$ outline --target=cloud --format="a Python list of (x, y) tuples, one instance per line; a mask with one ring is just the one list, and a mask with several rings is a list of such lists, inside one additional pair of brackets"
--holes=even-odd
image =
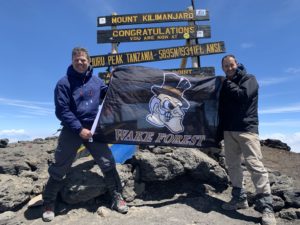
[(253, 43), (242, 43), (241, 46), (241, 48), (246, 49), (250, 48), (255, 47), (255, 44)]
[(0, 135), (17, 135), (24, 134), (25, 132), (25, 130), (23, 129), (16, 129), (18, 130), (14, 129), (9, 129), (11, 130), (0, 130)]
[(50, 131), (45, 131), (41, 130), (35, 131), (31, 131), (29, 132), (24, 129), (2, 129), (4, 130), (0, 130), (0, 139), (9, 139), (10, 144), (11, 143), (21, 141), (31, 141), (37, 138), (42, 138), (51, 137), (56, 135), (59, 133), (54, 133)]
[(300, 120), (281, 120), (281, 121), (265, 122), (260, 122), (260, 125), (263, 126), (280, 127), (286, 127), (284, 128), (291, 127), (289, 128), (294, 127), (300, 127)]
[(295, 80), (295, 78), (299, 78), (300, 76), (300, 68), (292, 67), (290, 67), (284, 70), (284, 72), (286, 74), (280, 75), (275, 76), (277, 77), (272, 76), (271, 78), (260, 79), (258, 82), (260, 86), (266, 86), (276, 84), (280, 84), (284, 82), (287, 82), (291, 80)]
[(288, 68), (284, 71), (287, 73), (296, 74), (300, 74), (300, 68), (297, 68), (292, 67)]
[(31, 140), (32, 138), (28, 135), (24, 129), (10, 129), (8, 130), (0, 130), (0, 139), (9, 139), (9, 143), (16, 142), (19, 140)]
[[(120, 5), (112, 5), (114, 4), (110, 1), (94, 1), (87, 0), (83, 1), (76, 1), (72, 2), (73, 7), (76, 7), (76, 11), (77, 10), (83, 11), (86, 16), (89, 17), (90, 22), (93, 24), (95, 24), (96, 18), (99, 16), (108, 16), (110, 15), (117, 10), (116, 7)], [(84, 4), (84, 8), (83, 6)]]
[[(28, 101), (15, 99), (1, 98), (0, 99), (0, 105), (3, 105), (7, 107), (11, 107), (17, 111), (18, 112), (17, 115), (20, 115), (20, 112), (24, 112), (22, 113), (27, 114), (37, 116), (44, 116), (53, 115), (54, 111), (54, 108), (53, 103), (47, 102), (42, 102)], [(22, 111), (19, 110), (22, 109)]]
[(274, 133), (262, 135), (261, 134), (260, 139), (264, 140), (265, 139), (276, 139), (280, 140), (285, 143), (286, 143), (291, 147), (291, 151), (300, 153), (300, 132), (296, 132), (292, 134), (290, 134)]
[(277, 84), (287, 81), (291, 78), (289, 77), (275, 77), (273, 78), (262, 79), (258, 81), (258, 82), (260, 86), (266, 86), (270, 85)]
[(292, 23), (298, 23), (299, 19), (299, 13), (300, 1), (298, 0), (290, 0), (288, 1), (281, 1), (277, 2), (280, 4), (272, 4), (277, 8), (276, 10), (272, 10), (272, 14), (267, 18), (270, 18), (270, 25), (279, 29), (287, 27), (291, 27)]
[(4, 103), (17, 103), (32, 104), (44, 105), (48, 105), (49, 106), (54, 104), (51, 102), (45, 102), (31, 101), (21, 100), (15, 99), (1, 98), (0, 96), (0, 104), (1, 102)]
[(277, 107), (266, 109), (259, 110), (259, 114), (272, 114), (287, 113), (291, 113), (300, 112), (300, 105), (299, 103), (297, 104), (291, 105), (289, 106)]
[(296, 90), (291, 90), (289, 91), (283, 91), (271, 92), (260, 94), (260, 97), (268, 97), (283, 96), (287, 96), (296, 95), (294, 94), (298, 95), (300, 93)]

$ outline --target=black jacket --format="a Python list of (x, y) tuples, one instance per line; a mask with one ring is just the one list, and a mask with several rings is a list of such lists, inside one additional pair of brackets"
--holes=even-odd
[(238, 68), (236, 73), (231, 81), (226, 78), (223, 83), (220, 95), (219, 115), (220, 117), (220, 127), (221, 131), (232, 131), (249, 132), (258, 133), (258, 91), (259, 87), (255, 76), (248, 74), (247, 73), (243, 65), (240, 64)]

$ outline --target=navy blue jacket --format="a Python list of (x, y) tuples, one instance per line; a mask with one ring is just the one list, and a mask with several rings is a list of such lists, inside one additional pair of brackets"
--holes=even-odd
[(90, 129), (96, 116), (98, 109), (99, 104), (104, 97), (107, 91), (107, 87), (100, 78), (92, 75), (93, 70), (92, 70), (91, 66), (85, 73), (81, 74), (74, 70), (72, 65), (70, 65), (67, 71), (67, 75), (61, 78), (57, 83), (54, 94), (55, 102), (55, 112), (57, 117), (61, 122), (63, 126), (67, 127), (77, 134), (84, 128)]
[(256, 79), (254, 75), (247, 74), (246, 70), (242, 64), (239, 64), (237, 71), (232, 80), (225, 79), (222, 88), (220, 96), (220, 106), (219, 104), (220, 125), (223, 131), (232, 131), (249, 132), (258, 133), (258, 91), (259, 87)]

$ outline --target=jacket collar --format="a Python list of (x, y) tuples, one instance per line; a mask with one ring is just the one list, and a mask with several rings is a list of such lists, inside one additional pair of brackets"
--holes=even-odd
[(239, 63), (237, 68), (236, 71), (235, 75), (233, 76), (232, 80), (235, 80), (240, 78), (245, 75), (246, 75), (247, 72), (245, 66), (243, 64)]
[(74, 69), (72, 65), (70, 65), (67, 70), (67, 76), (72, 77), (80, 78), (81, 79), (85, 77), (91, 77), (92, 75), (93, 70), (92, 66), (89, 66), (87, 70), (88, 71), (86, 71), (83, 73), (79, 73)]

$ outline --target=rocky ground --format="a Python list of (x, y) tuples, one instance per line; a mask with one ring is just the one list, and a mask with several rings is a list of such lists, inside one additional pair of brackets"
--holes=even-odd
[[(126, 225), (145, 224), (184, 225), (241, 225), (260, 224), (260, 215), (252, 206), (248, 209), (232, 212), (222, 211), (221, 204), (230, 199), (230, 187), (224, 186), (228, 182), (224, 177), (222, 167), (212, 160), (195, 151), (188, 160), (180, 154), (186, 149), (174, 150), (155, 150), (141, 152), (136, 156), (134, 165), (139, 165), (141, 171), (138, 189), (133, 195), (126, 189), (127, 196), (129, 200), (130, 210), (125, 216), (110, 210), (108, 200), (104, 195), (80, 202), (75, 202), (75, 198), (62, 194), (58, 201), (55, 220), (47, 224), (71, 225), (80, 224)], [(14, 225), (21, 224), (36, 225), (45, 224), (41, 219), (41, 206), (27, 208), (28, 200), (40, 193), (46, 179), (47, 162), (51, 162), (56, 140), (42, 140), (38, 143), (29, 142), (17, 144), (0, 150), (1, 157), (0, 168), (0, 208), (0, 224)], [(293, 225), (300, 224), (300, 206), (299, 202), (300, 188), (300, 154), (263, 146), (264, 162), (270, 173), (270, 179), (277, 207), (276, 217), (279, 225)], [(32, 186), (26, 195), (22, 192), (22, 196), (26, 196), (21, 204), (16, 204), (12, 206), (5, 202), (10, 194), (10, 190), (26, 184), (28, 181)], [(78, 166), (69, 180), (72, 184), (73, 179), (82, 184), (84, 180), (79, 180), (82, 174), (83, 168)], [(250, 181), (249, 174), (245, 171), (250, 204), (253, 196), (253, 187)], [(127, 175), (127, 186), (132, 181), (128, 174), (124, 175), (126, 167), (117, 167), (123, 181)], [(287, 200), (283, 201), (278, 196), (288, 196), (291, 190), (294, 198), (293, 202)], [(11, 182), (16, 176), (23, 179), (19, 184), (15, 180), (12, 186), (3, 187)], [(19, 162), (14, 164), (12, 155), (23, 159)], [(34, 152), (37, 158), (27, 157), (29, 151)], [(84, 168), (92, 171), (96, 169), (91, 165)], [(86, 179), (93, 178), (92, 175), (86, 174)], [(136, 172), (133, 172), (134, 179), (137, 183)], [(195, 167), (197, 162), (203, 167)], [(170, 160), (170, 156), (175, 159), (175, 161)], [(65, 192), (70, 193), (70, 187)], [(42, 156), (42, 152), (49, 153)], [(66, 199), (73, 204), (66, 203)], [(286, 207), (289, 203), (293, 207)], [(93, 188), (88, 190), (93, 193)], [(162, 162), (158, 166), (157, 162)]]
[(272, 148), (271, 148), (264, 146), (262, 151), (264, 157), (263, 161), (265, 165), (268, 169), (279, 171), (282, 173), (294, 178), (295, 185), (299, 188), (300, 188), (300, 154), (298, 153), (291, 152), (287, 151), (283, 151)]

